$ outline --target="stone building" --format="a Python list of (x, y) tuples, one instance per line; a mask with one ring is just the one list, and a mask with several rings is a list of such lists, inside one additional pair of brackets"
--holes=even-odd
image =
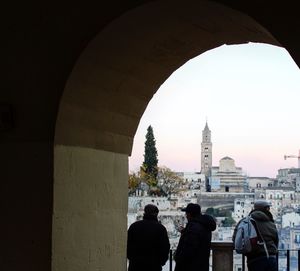
[(232, 216), (236, 221), (237, 222), (241, 219), (248, 215), (253, 208), (254, 202), (254, 195), (251, 197), (246, 197), (246, 196), (243, 198), (236, 198), (234, 201), (234, 210), (232, 214)]
[(234, 159), (227, 157), (223, 157), (219, 163), (219, 167), (211, 167), (211, 175), (209, 181), (211, 187), (211, 191), (220, 192), (236, 192), (241, 193), (245, 192), (246, 188), (246, 174), (243, 172), (241, 167), (236, 167)]
[(198, 189), (202, 191), (205, 191), (206, 187), (205, 182), (206, 180), (205, 175), (200, 172), (177, 172), (176, 174), (184, 180), (187, 185), (190, 189)]
[(275, 219), (277, 217), (282, 214), (281, 213), (283, 208), (292, 207), (296, 201), (295, 192), (293, 187), (273, 187), (271, 188), (266, 188), (265, 191), (265, 199), (271, 203), (271, 211)]
[(247, 180), (248, 188), (250, 192), (254, 192), (257, 190), (263, 189), (266, 188), (275, 186), (275, 180), (271, 178), (267, 177), (247, 177)]
[(278, 181), (278, 185), (283, 186), (290, 186), (294, 187), (297, 192), (300, 192), (300, 168), (282, 168), (284, 169), (279, 169), (276, 178)]

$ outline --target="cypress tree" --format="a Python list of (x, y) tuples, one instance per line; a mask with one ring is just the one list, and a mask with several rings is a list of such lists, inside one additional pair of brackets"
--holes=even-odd
[(149, 177), (154, 179), (155, 181), (157, 178), (158, 170), (157, 163), (158, 165), (158, 160), (157, 156), (158, 156), (156, 147), (156, 143), (153, 132), (153, 129), (150, 124), (147, 130), (145, 145), (144, 156), (143, 169), (144, 167), (145, 172)]

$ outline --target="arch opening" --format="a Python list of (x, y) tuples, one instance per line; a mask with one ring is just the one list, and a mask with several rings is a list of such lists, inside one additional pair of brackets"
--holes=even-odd
[(150, 3), (131, 11), (112, 23), (95, 37), (80, 57), (68, 81), (61, 102), (56, 127), (54, 158), (54, 189), (52, 266), (53, 270), (86, 270), (90, 269), (111, 270), (124, 270), (126, 265), (126, 253), (128, 156), (131, 152), (133, 139), (141, 117), (147, 105), (158, 88), (176, 69), (195, 56), (224, 44), (238, 44), (252, 42), (260, 42), (281, 46), (270, 33), (248, 16), (211, 2), (193, 1), (182, 3), (182, 1), (164, 1)]

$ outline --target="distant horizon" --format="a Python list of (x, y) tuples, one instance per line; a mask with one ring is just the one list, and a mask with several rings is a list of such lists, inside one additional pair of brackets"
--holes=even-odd
[(265, 177), (276, 178), (278, 169), (289, 168), (297, 168), (298, 164), (297, 158), (289, 158), (284, 161), (284, 155), (297, 155), (300, 148), (300, 128), (298, 114), (298, 104), (300, 100), (300, 72), (298, 67), (284, 48), (264, 44), (251, 43), (244, 45), (224, 45), (209, 51), (189, 61), (174, 72), (161, 86), (150, 102), (142, 117), (134, 139), (132, 154), (129, 158), (129, 171), (137, 171), (143, 162), (144, 146), (146, 131), (150, 124), (153, 128), (158, 154), (158, 166), (165, 166), (176, 172), (199, 172), (201, 168), (201, 151), (202, 131), (207, 120), (212, 136), (212, 150), (213, 166), (219, 166), (219, 160), (226, 156), (233, 158), (237, 167), (241, 167), (246, 174), (251, 177)]

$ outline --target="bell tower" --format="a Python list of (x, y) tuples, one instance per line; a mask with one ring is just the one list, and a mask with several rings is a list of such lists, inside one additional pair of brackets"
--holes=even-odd
[(204, 129), (202, 132), (201, 154), (201, 173), (205, 174), (206, 177), (208, 177), (210, 173), (210, 170), (212, 166), (212, 146), (211, 137), (211, 133), (206, 120), (206, 124)]

